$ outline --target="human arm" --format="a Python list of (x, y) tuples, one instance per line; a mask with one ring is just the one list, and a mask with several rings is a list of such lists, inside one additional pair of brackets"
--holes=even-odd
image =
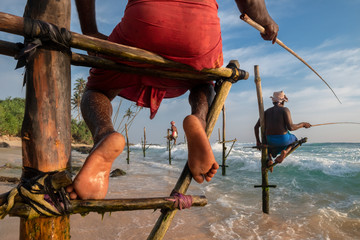
[(246, 14), (253, 20), (265, 28), (265, 34), (261, 34), (262, 38), (265, 40), (272, 40), (273, 45), (274, 44), (276, 40), (279, 29), (278, 25), (275, 22), (270, 16), (268, 12), (265, 4), (265, 0), (235, 0), (236, 3), (239, 9), (242, 14)]
[(307, 122), (301, 122), (297, 124), (294, 124), (292, 121), (290, 110), (288, 108), (284, 108), (284, 118), (286, 126), (288, 130), (293, 131), (298, 130), (300, 128), (310, 128), (311, 126), (311, 124)]
[(254, 131), (256, 140), (256, 146), (261, 146), (261, 143), (259, 135), (260, 121), (260, 119), (259, 119), (254, 127)]
[(99, 32), (97, 27), (96, 18), (95, 4), (95, 0), (75, 0), (76, 5), (82, 32), (85, 36), (86, 35), (106, 40), (107, 36)]

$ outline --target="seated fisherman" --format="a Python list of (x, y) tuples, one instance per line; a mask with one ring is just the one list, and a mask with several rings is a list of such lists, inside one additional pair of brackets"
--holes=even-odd
[[(287, 154), (292, 148), (291, 144), (297, 140), (296, 136), (290, 133), (289, 131), (294, 131), (300, 128), (310, 128), (311, 124), (307, 122), (302, 122), (295, 125), (292, 121), (290, 110), (286, 107), (284, 107), (284, 103), (288, 101), (288, 99), (283, 91), (273, 92), (272, 101), (274, 106), (266, 110), (264, 115), (265, 119), (265, 129), (266, 143), (269, 147), (268, 148), (269, 157), (268, 162), (268, 166), (272, 165), (274, 162), (272, 158), (277, 156), (280, 152), (280, 154), (275, 160), (275, 162), (280, 163), (283, 161)], [(260, 119), (259, 119), (256, 124), (254, 128), (257, 146), (261, 147), (261, 142), (259, 137)], [(269, 170), (272, 172), (272, 169)]]
[[(94, 147), (72, 185), (67, 188), (71, 199), (101, 199), (106, 196), (110, 172), (112, 164), (122, 151), (125, 143), (124, 137), (115, 131), (111, 120), (112, 110), (111, 102), (117, 95), (137, 103), (137, 105), (150, 108), (150, 119), (154, 118), (163, 98), (175, 98), (190, 90), (189, 100), (191, 108), (191, 115), (186, 116), (183, 122), (183, 127), (188, 141), (188, 165), (193, 177), (196, 182), (210, 181), (217, 171), (219, 166), (215, 159), (205, 131), (207, 114), (214, 95), (212, 82), (184, 81), (132, 74), (115, 71), (92, 68), (88, 80), (87, 87), (82, 99), (81, 109), (84, 119), (93, 135)], [(122, 20), (108, 37), (98, 32), (95, 16), (95, 0), (75, 0), (79, 16), (82, 32), (87, 35), (154, 52), (168, 59), (192, 66), (196, 70), (221, 67), (223, 63), (222, 46), (220, 23), (217, 13), (218, 7), (216, 0), (129, 0), (124, 13)], [(262, 36), (265, 40), (275, 41), (278, 33), (278, 26), (268, 14), (264, 0), (235, 0), (240, 11), (250, 17), (264, 27), (266, 31)], [(147, 66), (147, 64), (140, 64), (130, 63), (134, 66)], [(112, 57), (112, 60), (122, 62)]]
[(174, 141), (174, 145), (176, 145), (176, 140), (178, 136), (177, 126), (176, 128), (175, 123), (174, 121), (171, 121), (171, 127), (170, 129), (171, 133), (169, 137), (170, 142), (172, 140)]

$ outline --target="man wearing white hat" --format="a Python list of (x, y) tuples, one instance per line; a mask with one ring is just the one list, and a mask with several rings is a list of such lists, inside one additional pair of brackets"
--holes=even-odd
[[(275, 160), (275, 162), (280, 163), (282, 162), (291, 148), (289, 145), (297, 140), (296, 136), (290, 133), (289, 131), (294, 131), (300, 128), (310, 128), (311, 124), (307, 122), (302, 122), (295, 125), (292, 121), (290, 110), (286, 107), (284, 107), (284, 103), (288, 101), (288, 99), (283, 91), (273, 92), (272, 101), (274, 106), (266, 110), (264, 115), (265, 119), (265, 126), (266, 144), (269, 145), (268, 151), (269, 155), (269, 159), (268, 164), (269, 166), (273, 164), (272, 158), (280, 154)], [(261, 142), (259, 136), (260, 120), (258, 120), (254, 128), (257, 146), (261, 147)], [(272, 172), (272, 169), (269, 170)]]

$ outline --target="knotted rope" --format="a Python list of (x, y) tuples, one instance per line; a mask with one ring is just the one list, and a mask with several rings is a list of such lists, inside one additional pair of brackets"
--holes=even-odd
[(174, 202), (173, 206), (178, 209), (180, 210), (192, 207), (193, 199), (191, 195), (184, 195), (178, 192), (174, 191), (173, 191), (170, 196), (174, 198), (167, 198), (166, 200)]

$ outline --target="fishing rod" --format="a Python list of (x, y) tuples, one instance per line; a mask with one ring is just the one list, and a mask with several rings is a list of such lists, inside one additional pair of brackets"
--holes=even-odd
[(329, 123), (314, 124), (310, 126), (312, 127), (319, 126), (327, 125), (340, 124), (360, 124), (359, 122), (331, 122)]
[[(285, 45), (282, 41), (277, 38), (276, 39), (276, 43), (292, 54), (294, 56), (297, 58), (315, 73), (327, 86), (332, 92), (335, 97), (336, 97), (340, 104), (342, 104), (340, 100), (334, 91), (330, 86), (314, 69), (303, 59), (291, 49)], [(244, 14), (243, 13), (240, 17), (240, 19), (244, 21), (262, 33), (265, 33), (265, 29), (259, 24), (252, 20), (248, 15)]]
[[(360, 122), (331, 122), (327, 123), (315, 124), (311, 125), (311, 127), (322, 126), (326, 125), (343, 124), (359, 124), (360, 126)], [(264, 144), (263, 144), (259, 146), (246, 146), (242, 148), (251, 148), (256, 149), (254, 148), (258, 149), (271, 147), (271, 146)]]

